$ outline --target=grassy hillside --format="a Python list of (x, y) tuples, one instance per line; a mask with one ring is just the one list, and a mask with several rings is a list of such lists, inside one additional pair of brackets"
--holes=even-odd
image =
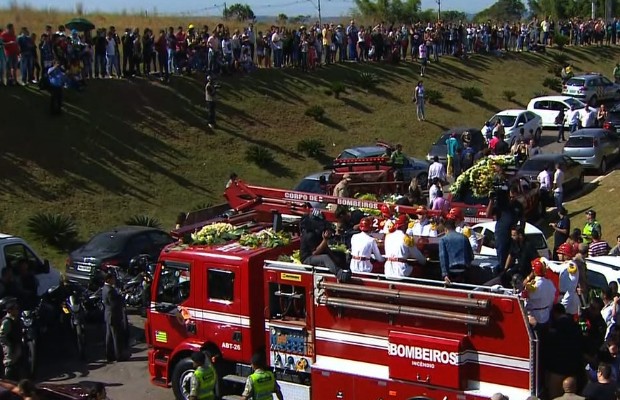
[[(297, 152), (297, 143), (303, 138), (317, 138), (325, 143), (330, 157), (348, 146), (373, 143), (376, 138), (402, 143), (408, 154), (423, 156), (439, 132), (450, 127), (468, 125), (479, 127), (497, 110), (525, 106), (530, 98), (542, 90), (553, 93), (541, 85), (554, 64), (552, 55), (521, 53), (501, 57), (475, 56), (465, 61), (442, 57), (440, 64), (431, 64), (424, 79), (427, 89), (439, 90), (445, 97), (440, 105), (427, 105), (427, 122), (417, 122), (411, 96), (419, 76), (417, 64), (342, 64), (307, 74), (292, 70), (260, 70), (248, 77), (223, 78), (220, 83), (218, 111), (219, 127), (214, 131), (208, 130), (203, 103), (204, 76), (174, 77), (169, 85), (140, 79), (91, 81), (84, 92), (66, 91), (65, 115), (54, 118), (48, 114), (48, 94), (31, 87), (0, 88), (0, 106), (3, 111), (1, 135), (0, 178), (3, 189), (0, 193), (0, 231), (29, 236), (24, 223), (37, 211), (57, 212), (75, 217), (82, 239), (97, 231), (118, 224), (135, 214), (145, 214), (158, 218), (167, 227), (171, 227), (178, 212), (206, 202), (219, 202), (228, 174), (233, 170), (250, 183), (289, 188), (306, 175), (322, 169), (322, 161), (304, 157)], [(620, 51), (614, 48), (580, 48), (565, 50), (578, 71), (597, 70), (609, 76)], [(253, 145), (264, 147), (274, 154), (276, 161), (270, 168), (259, 168), (243, 159), (246, 149)], [(359, 72), (372, 72), (380, 78), (379, 87), (368, 91), (357, 89)], [(483, 98), (474, 103), (461, 99), (459, 88), (473, 85), (483, 90)], [(325, 107), (327, 118), (319, 123), (303, 114), (312, 104)], [(339, 100), (325, 93), (335, 81), (343, 82), (348, 88)], [(44, 252), (58, 264), (65, 260), (47, 248)], [(508, 89), (517, 93), (512, 103), (505, 99), (502, 93)]]

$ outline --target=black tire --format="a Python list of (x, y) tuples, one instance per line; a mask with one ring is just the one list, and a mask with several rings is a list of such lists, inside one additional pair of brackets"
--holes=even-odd
[(26, 372), (29, 378), (34, 378), (36, 371), (36, 342), (33, 340), (27, 342), (25, 350), (27, 354), (25, 354), (26, 358)]
[(194, 370), (193, 364), (190, 358), (187, 357), (180, 360), (175, 366), (173, 370), (171, 383), (174, 395), (176, 400), (189, 400), (189, 387), (186, 385), (190, 382), (187, 380)]
[(604, 175), (606, 172), (608, 167), (606, 158), (604, 156), (603, 159), (601, 161), (599, 168), (599, 173), (600, 175)]
[(81, 324), (77, 324), (75, 327), (76, 341), (78, 356), (81, 360), (85, 358), (85, 336), (83, 328)]

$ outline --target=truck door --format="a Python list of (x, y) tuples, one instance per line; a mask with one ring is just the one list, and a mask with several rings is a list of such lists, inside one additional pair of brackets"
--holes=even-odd
[(199, 280), (195, 280), (190, 286), (191, 268), (190, 262), (163, 261), (159, 268), (154, 282), (155, 288), (154, 301), (151, 305), (149, 320), (150, 325), (151, 343), (158, 347), (173, 349), (190, 335), (191, 326), (187, 324), (183, 315), (191, 311), (195, 304), (196, 293), (200, 292)]
[[(206, 265), (206, 301), (201, 317), (202, 322), (198, 328), (198, 335), (212, 341), (221, 349), (223, 357), (230, 360), (242, 360), (243, 338), (248, 344), (250, 339), (249, 327), (250, 322), (248, 317), (242, 317), (240, 308), (241, 284), (238, 267), (229, 265)], [(244, 329), (249, 331), (244, 333)]]

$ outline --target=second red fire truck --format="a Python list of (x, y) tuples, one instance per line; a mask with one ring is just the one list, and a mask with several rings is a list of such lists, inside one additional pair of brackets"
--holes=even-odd
[[(250, 360), (254, 352), (264, 352), (282, 387), (285, 399), (314, 400), (348, 399), (389, 400), (429, 399), (460, 400), (488, 398), (498, 391), (515, 399), (524, 399), (536, 392), (538, 342), (529, 326), (521, 299), (507, 290), (497, 293), (485, 288), (463, 285), (446, 288), (439, 282), (420, 279), (387, 280), (380, 274), (356, 274), (349, 282), (341, 283), (326, 269), (290, 262), (290, 257), (299, 247), (299, 220), (309, 212), (308, 203), (318, 202), (379, 209), (382, 203), (369, 202), (274, 189), (252, 188), (238, 181), (227, 189), (225, 195), (233, 212), (210, 216), (208, 220), (180, 229), (179, 236), (213, 223), (226, 222), (247, 232), (258, 232), (271, 227), (292, 233), (291, 242), (275, 247), (247, 247), (234, 240), (208, 245), (177, 244), (164, 250), (159, 259), (153, 286), (152, 301), (145, 329), (149, 348), (149, 370), (153, 384), (171, 387), (177, 399), (187, 399), (189, 378), (193, 372), (190, 356), (193, 351), (202, 350), (214, 360), (225, 400), (239, 398), (246, 377), (251, 373)], [(400, 212), (413, 212), (413, 208), (400, 208)], [(327, 219), (333, 219), (332, 213), (325, 212)]]

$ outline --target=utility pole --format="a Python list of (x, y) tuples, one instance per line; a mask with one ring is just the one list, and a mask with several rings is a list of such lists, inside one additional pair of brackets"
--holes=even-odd
[(319, 26), (321, 30), (322, 28), (321, 11), (321, 0), (317, 0), (318, 2), (318, 10)]
[(591, 3), (591, 16), (592, 20), (596, 19), (596, 1), (594, 0)]
[(437, 5), (438, 3), (437, 20), (440, 21), (441, 19), (441, 0), (436, 0)]
[(227, 15), (228, 15), (226, 2), (224, 2), (223, 7), (224, 5), (224, 9), (223, 14), (224, 12), (224, 18), (227, 19), (228, 19)]

